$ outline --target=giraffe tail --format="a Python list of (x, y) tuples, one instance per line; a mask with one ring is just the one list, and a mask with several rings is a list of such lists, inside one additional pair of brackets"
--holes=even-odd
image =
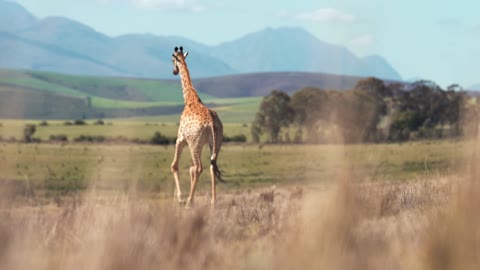
[(212, 159), (211, 162), (211, 166), (212, 166), (215, 177), (219, 182), (226, 183), (223, 179), (222, 177), (224, 173), (225, 172), (220, 171), (216, 162), (216, 160)]

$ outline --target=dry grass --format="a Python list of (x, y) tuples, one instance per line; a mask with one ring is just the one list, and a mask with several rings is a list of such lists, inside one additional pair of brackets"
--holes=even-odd
[(480, 201), (478, 184), (470, 179), (452, 177), (394, 184), (372, 183), (351, 180), (351, 176), (339, 179), (336, 183), (308, 189), (286, 187), (221, 195), (216, 209), (207, 208), (209, 198), (198, 198), (196, 208), (187, 210), (178, 206), (171, 201), (147, 199), (125, 194), (99, 196), (92, 193), (65, 198), (61, 201), (39, 205), (35, 202), (23, 203), (3, 201), (0, 216), (0, 269), (260, 269), (478, 269), (480, 265), (480, 219), (476, 211)]
[(217, 208), (210, 209), (208, 196), (197, 197), (195, 209), (186, 209), (174, 203), (172, 199), (146, 197), (134, 189), (101, 194), (94, 189), (52, 201), (33, 196), (22, 202), (9, 196), (0, 196), (0, 269), (35, 269), (44, 270), (71, 269), (114, 270), (131, 269), (439, 269), (480, 269), (480, 217), (477, 213), (480, 202), (480, 184), (476, 181), (480, 173), (476, 170), (479, 159), (475, 155), (479, 150), (476, 146), (463, 175), (444, 174), (426, 175), (421, 179), (406, 181), (384, 181), (372, 176), (371, 171), (348, 161), (345, 151), (330, 156), (330, 162), (336, 165), (332, 179), (321, 184), (298, 187), (281, 186), (250, 191), (239, 189), (219, 194)]

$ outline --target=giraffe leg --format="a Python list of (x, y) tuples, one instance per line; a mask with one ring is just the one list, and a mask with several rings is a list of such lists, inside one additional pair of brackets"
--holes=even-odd
[(214, 169), (213, 165), (210, 165), (210, 171), (211, 179), (212, 189), (211, 193), (212, 195), (211, 202), (211, 206), (214, 207), (216, 202), (216, 182)]
[[(211, 196), (211, 206), (214, 207), (216, 202), (216, 180), (214, 168), (212, 164), (211, 163), (210, 167), (211, 183), (212, 187)], [(213, 143), (211, 139), (209, 145), (211, 155), (211, 159), (214, 158), (213, 151)]]
[(192, 155), (193, 165), (190, 169), (191, 183), (189, 196), (187, 200), (187, 206), (189, 206), (193, 205), (194, 201), (194, 195), (196, 186), (199, 178), (203, 170), (202, 162), (201, 161), (201, 157), (202, 147), (191, 147), (190, 151)]
[(220, 128), (217, 132), (216, 136), (210, 140), (210, 150), (211, 154), (210, 163), (210, 170), (212, 187), (212, 191), (211, 206), (214, 207), (216, 202), (216, 179), (218, 175), (219, 181), (223, 181), (221, 178), (221, 174), (219, 170), (216, 162), (218, 157), (219, 152), (221, 148), (223, 140), (223, 127), (220, 122), (219, 127), (220, 125)]
[(175, 148), (175, 152), (174, 159), (171, 165), (171, 170), (173, 174), (176, 186), (176, 193), (177, 199), (179, 203), (183, 203), (182, 196), (179, 179), (178, 173), (178, 169), (179, 161), (183, 149), (186, 143), (185, 140), (181, 139), (177, 139), (176, 145)]

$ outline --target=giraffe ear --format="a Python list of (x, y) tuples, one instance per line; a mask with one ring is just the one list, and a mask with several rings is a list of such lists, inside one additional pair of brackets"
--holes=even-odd
[(186, 58), (188, 56), (189, 52), (187, 51), (188, 52), (184, 53), (184, 58)]
[(178, 61), (180, 61), (176, 55), (174, 54), (171, 55), (176, 59), (176, 61), (180, 62)]

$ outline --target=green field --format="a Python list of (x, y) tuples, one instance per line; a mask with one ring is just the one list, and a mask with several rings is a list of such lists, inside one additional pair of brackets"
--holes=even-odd
[[(433, 141), (401, 144), (376, 145), (268, 145), (261, 147), (254, 145), (223, 145), (218, 164), (226, 173), (227, 185), (220, 185), (220, 189), (257, 187), (278, 184), (323, 183), (335, 179), (348, 170), (353, 178), (387, 181), (401, 181), (434, 176), (454, 174), (465, 168), (463, 163), (469, 146), (467, 142)], [(0, 148), (0, 164), (1, 178), (17, 189), (20, 194), (33, 187), (48, 194), (55, 194), (84, 189), (95, 183), (97, 188), (119, 190), (134, 187), (141, 190), (157, 192), (173, 192), (173, 182), (170, 171), (170, 166), (173, 156), (173, 146), (168, 146), (97, 144), (31, 144), (1, 143)], [(180, 163), (182, 184), (186, 190), (189, 183), (188, 168), (191, 162), (188, 149), (185, 150)], [(209, 179), (208, 170), (200, 177), (199, 192), (209, 192)], [(209, 158), (208, 148), (205, 148), (203, 160), (207, 165)]]
[[(66, 135), (69, 141), (73, 141), (73, 139), (81, 135), (102, 136), (109, 138), (114, 138), (123, 137), (129, 140), (137, 139), (142, 140), (147, 140), (151, 138), (156, 131), (169, 137), (174, 137), (177, 135), (179, 115), (168, 115), (170, 116), (116, 120), (118, 119), (105, 120), (105, 125), (94, 125), (94, 120), (86, 121), (86, 125), (65, 125), (66, 121), (55, 120), (53, 121), (46, 121), (47, 126), (41, 126), (42, 121), (36, 120), (0, 120), (0, 137), (6, 140), (14, 138), (16, 140), (22, 140), (24, 127), (28, 124), (36, 125), (36, 130), (34, 137), (44, 141), (48, 141), (51, 135)], [(250, 140), (250, 125), (240, 123), (228, 122), (224, 124), (224, 136), (233, 136), (243, 134)]]
[[(18, 112), (13, 117), (18, 118), (31, 118), (50, 119), (81, 118), (86, 115), (94, 119), (96, 115), (110, 115), (114, 117), (119, 117), (126, 112), (133, 117), (142, 117), (154, 114), (171, 118), (179, 113), (174, 108), (183, 105), (183, 94), (179, 81), (129, 78), (83, 76), (64, 75), (55, 73), (6, 70), (0, 70), (0, 98), (9, 99), (9, 104), (4, 101), (0, 103), (4, 110), (0, 110), (0, 118), (4, 115), (10, 115), (12, 111)], [(199, 91), (199, 96), (205, 103), (219, 111), (220, 115), (225, 122), (248, 123), (252, 122), (262, 97), (224, 98), (219, 98)], [(48, 95), (40, 102), (34, 102), (39, 99), (39, 95)], [(20, 110), (24, 106), (28, 106), (23, 114)], [(54, 114), (51, 108), (57, 108)]]

